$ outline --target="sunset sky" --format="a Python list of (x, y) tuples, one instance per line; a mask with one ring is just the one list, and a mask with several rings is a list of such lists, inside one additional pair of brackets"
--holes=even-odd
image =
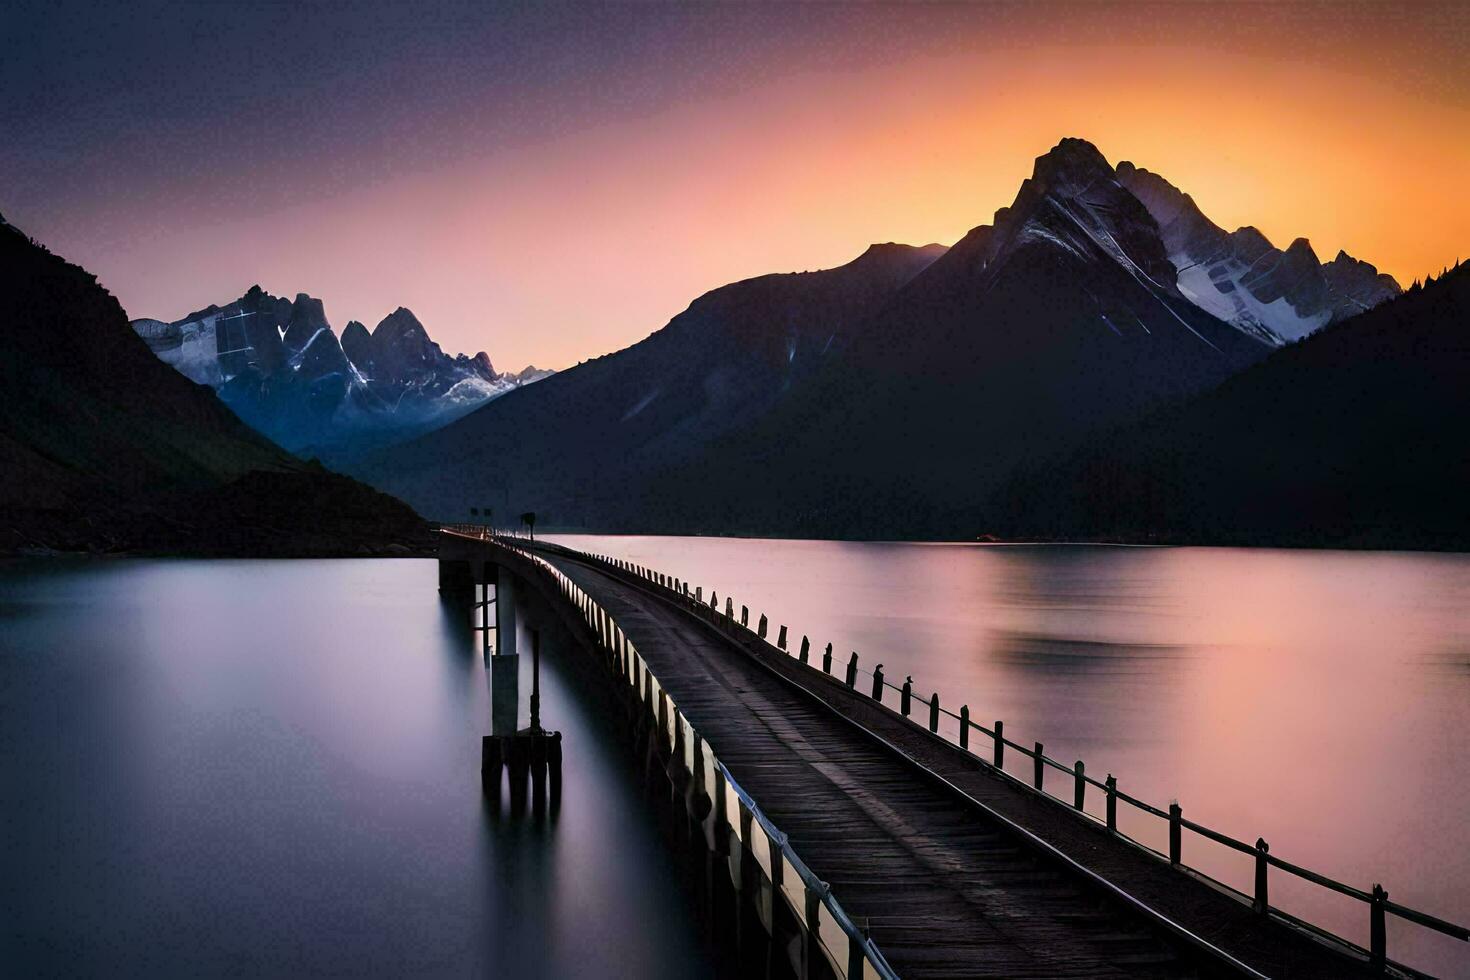
[(497, 367), (566, 366), (646, 337), (708, 288), (753, 275), (839, 265), (874, 241), (951, 242), (1010, 202), (1035, 157), (1069, 134), (1093, 140), (1111, 161), (1126, 159), (1165, 175), (1226, 228), (1253, 223), (1281, 247), (1304, 235), (1325, 260), (1342, 248), (1407, 282), (1470, 254), (1470, 18), (1465, 6), (1206, 4), (708, 6), (699, 4), (543, 7), (374, 3), (29, 7), (22, 2), (0, 11), (7, 52), (0, 73), (0, 213), (57, 251), (96, 272), (132, 315), (169, 319), (237, 297), (254, 282), (276, 293), (318, 295), (338, 332), (352, 318), (372, 325), (400, 304), (411, 308), (448, 351), (487, 349)]

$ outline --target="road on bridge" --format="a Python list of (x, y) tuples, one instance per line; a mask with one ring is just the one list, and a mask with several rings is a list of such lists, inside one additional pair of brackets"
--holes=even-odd
[(1370, 976), (1367, 966), (1248, 908), (998, 778), (981, 763), (938, 751), (924, 732), (818, 672), (738, 642), (633, 576), (589, 562), (550, 545), (536, 548), (611, 614), (687, 717), (817, 875), (826, 880), (849, 913), (866, 919), (878, 947), (903, 977), (1156, 977), (1253, 975), (1301, 978)]

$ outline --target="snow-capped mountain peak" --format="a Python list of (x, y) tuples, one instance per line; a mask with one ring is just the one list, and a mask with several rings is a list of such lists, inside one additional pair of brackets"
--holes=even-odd
[(1192, 198), (1156, 174), (1124, 160), (1116, 169), (1118, 180), (1149, 210), (1159, 225), (1170, 260), (1175, 267), (1179, 292), (1200, 308), (1272, 344), (1288, 343), (1400, 293), (1398, 284), (1366, 262), (1360, 262), (1343, 252), (1332, 263), (1322, 264), (1306, 238), (1297, 238), (1284, 251), (1275, 247), (1258, 229), (1246, 225), (1229, 234), (1204, 215)]
[(328, 321), (322, 301), (300, 292), (293, 300), (275, 297), (255, 286), (226, 307), (211, 306), (172, 323), (147, 318), (133, 321), (133, 328), (160, 358), (194, 381), (211, 386), (242, 419), (289, 450), (345, 449), (378, 444), (445, 425), (492, 398), (552, 373), (530, 369), (520, 375), (495, 374), (487, 353), (446, 355), (410, 310), (399, 306), (371, 331), (359, 321), (349, 321), (339, 340)]

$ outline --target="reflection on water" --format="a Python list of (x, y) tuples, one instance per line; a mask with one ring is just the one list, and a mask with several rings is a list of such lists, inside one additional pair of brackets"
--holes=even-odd
[(628, 771), (630, 749), (553, 641), (545, 645), (541, 677), (542, 717), (565, 737), (560, 809), (540, 820), (496, 818), (480, 795), (480, 736), (489, 730), (488, 695), (477, 640), (440, 609), (434, 562), (353, 560), (322, 562), (25, 562), (0, 565), (0, 958), (8, 975), (303, 976), (683, 977), (709, 974), (711, 964), (666, 842)]
[[(1122, 790), (1162, 806), (1177, 798), (1188, 817), (1249, 841), (1263, 835), (1276, 855), (1362, 887), (1381, 880), (1394, 900), (1462, 922), (1470, 921), (1470, 822), (1463, 819), (1470, 788), (1470, 757), (1462, 751), (1470, 718), (1470, 557), (1446, 555), (1088, 547), (1001, 547), (679, 538), (565, 536), (568, 545), (625, 557), (749, 605), (753, 622), (761, 612), (821, 647), (858, 651), (865, 667), (881, 661), (890, 678), (913, 674), (917, 691), (940, 690), (948, 707), (967, 702), (978, 720), (1004, 719), (1009, 738), (1044, 741), (1049, 756), (1086, 761), (1089, 774), (1114, 773)], [(1366, 938), (1367, 908), (1272, 873), (1272, 901), (1361, 940)], [(1470, 975), (1466, 946), (1390, 920), (1389, 953), (1452, 975)], [(1184, 859), (1244, 888), (1250, 883), (1250, 864), (1187, 835)], [(1164, 828), (1124, 817), (1126, 829), (1161, 845)]]

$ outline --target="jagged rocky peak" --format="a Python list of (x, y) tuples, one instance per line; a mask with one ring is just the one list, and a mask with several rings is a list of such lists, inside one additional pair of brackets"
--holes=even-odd
[(298, 293), (291, 307), (290, 318), (282, 338), (286, 346), (293, 351), (303, 350), (322, 330), (331, 330), (325, 314), (323, 302), (304, 293)]
[(1390, 275), (1378, 271), (1375, 266), (1339, 250), (1335, 258), (1323, 266), (1323, 273), (1336, 299), (1334, 320), (1339, 320), (1370, 309), (1400, 294), (1402, 290), (1396, 280)]
[(404, 307), (399, 307), (380, 322), (373, 332), (373, 355), (377, 377), (394, 380), (405, 380), (413, 376), (433, 371), (440, 366), (440, 362), (449, 360), (437, 343), (433, 342), (425, 329), (411, 311)]
[(372, 352), (373, 348), (371, 336), (365, 325), (359, 321), (351, 320), (344, 329), (341, 338), (341, 345), (344, 353), (360, 373), (368, 377), (372, 376), (373, 362)]
[(1161, 228), (1180, 292), (1201, 308), (1275, 345), (1294, 340), (1398, 294), (1398, 285), (1389, 277), (1379, 277), (1375, 268), (1367, 274), (1349, 262), (1322, 264), (1307, 239), (1298, 238), (1284, 251), (1275, 247), (1263, 233), (1248, 224), (1229, 234), (1205, 216), (1191, 198), (1159, 175), (1124, 161), (1117, 168), (1117, 178), (1149, 210)]
[(486, 351), (479, 351), (469, 361), (478, 375), (487, 381), (494, 380), (497, 376), (491, 361)]
[(996, 211), (992, 233), (986, 234), (982, 225), (951, 250), (977, 246), (986, 265), (1022, 246), (1061, 250), (1073, 258), (1089, 261), (1106, 256), (1134, 269), (1164, 291), (1172, 293), (1174, 272), (1156, 219), (1142, 202), (1125, 188), (1101, 151), (1087, 140), (1069, 137), (1035, 160), (1032, 176), (1024, 181), (1012, 206)]
[(1032, 180), (1058, 193), (1077, 194), (1100, 181), (1112, 181), (1115, 176), (1113, 169), (1099, 149), (1087, 140), (1067, 136), (1045, 154), (1036, 159), (1033, 170)]
[(1234, 247), (1237, 255), (1249, 262), (1254, 262), (1261, 257), (1276, 250), (1274, 246), (1265, 235), (1253, 226), (1247, 225), (1237, 229), (1228, 236), (1230, 242)]
[(243, 420), (283, 446), (294, 451), (372, 444), (449, 422), (486, 401), (532, 379), (497, 376), (485, 352), (473, 356), (445, 354), (410, 310), (401, 306), (370, 330), (360, 321), (349, 321), (339, 341), (327, 318), (322, 301), (302, 292), (293, 299), (277, 298), (256, 285), (226, 307), (211, 306), (172, 323), (141, 319), (132, 325), (159, 358), (197, 382), (210, 385)]
[(428, 339), (427, 331), (413, 313), (405, 307), (400, 306), (382, 320), (374, 330), (374, 335), (381, 341), (386, 338), (393, 339), (403, 336)]
[[(487, 382), (497, 381), (500, 377), (495, 371), (486, 352), (481, 351), (472, 357), (462, 353), (454, 356), (453, 361), (456, 369)], [(508, 380), (514, 376), (507, 376)]]

